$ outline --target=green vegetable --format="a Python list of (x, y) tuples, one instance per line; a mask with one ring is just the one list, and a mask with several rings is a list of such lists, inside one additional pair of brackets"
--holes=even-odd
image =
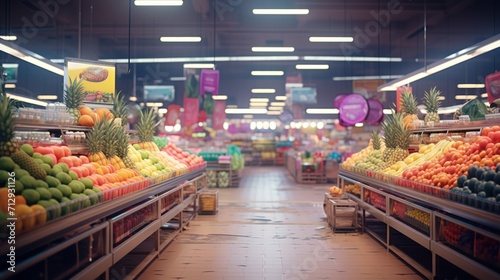
[(485, 120), (485, 115), (489, 113), (488, 112), (486, 105), (484, 103), (477, 99), (473, 99), (465, 104), (462, 108), (462, 115), (469, 115), (469, 117), (471, 121), (481, 120)]

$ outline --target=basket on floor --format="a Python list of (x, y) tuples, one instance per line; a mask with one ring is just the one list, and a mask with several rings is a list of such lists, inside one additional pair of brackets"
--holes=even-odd
[(199, 214), (205, 214), (209, 215), (212, 214), (212, 215), (217, 213), (218, 209), (218, 191), (217, 190), (213, 190), (209, 191), (205, 191), (199, 194)]

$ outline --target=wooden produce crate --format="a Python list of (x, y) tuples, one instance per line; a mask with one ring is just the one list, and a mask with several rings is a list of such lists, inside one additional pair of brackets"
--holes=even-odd
[(332, 227), (333, 231), (356, 231), (358, 226), (357, 211), (357, 203), (349, 199), (340, 198), (335, 198), (331, 199), (328, 199), (325, 208), (329, 225)]
[(200, 193), (199, 198), (199, 214), (213, 215), (217, 213), (218, 209), (218, 192), (217, 190), (213, 191), (212, 190), (210, 191), (205, 191)]

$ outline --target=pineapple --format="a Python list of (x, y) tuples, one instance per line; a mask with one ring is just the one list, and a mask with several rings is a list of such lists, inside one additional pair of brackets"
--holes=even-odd
[(126, 167), (122, 160), (117, 156), (118, 142), (118, 137), (119, 131), (122, 127), (115, 124), (113, 120), (109, 120), (105, 122), (103, 130), (106, 136), (103, 142), (102, 151), (106, 157), (109, 164), (113, 165), (116, 170), (118, 170)]
[(127, 133), (124, 128), (125, 127), (119, 127), (117, 135), (116, 152), (117, 156), (121, 158), (125, 166), (129, 168), (136, 169), (136, 167), (134, 161), (128, 156), (129, 142), (129, 138)]
[(381, 140), (380, 136), (377, 132), (373, 131), (372, 136), (373, 149), (376, 150), (380, 150), (381, 148)]
[(402, 113), (404, 114), (403, 123), (407, 125), (409, 129), (414, 129), (414, 121), (418, 120), (417, 111), (417, 100), (410, 90), (409, 89), (405, 87), (404, 91), (401, 96), (402, 100)]
[(14, 100), (10, 99), (5, 93), (3, 93), (0, 102), (0, 156), (10, 156), (15, 153), (18, 149), (18, 145), (14, 140), (14, 125), (12, 115), (12, 111), (14, 108)]
[(384, 150), (382, 159), (386, 164), (386, 166), (390, 166), (397, 162), (405, 159), (409, 154), (408, 150), (411, 132), (409, 131), (407, 126), (403, 122), (403, 115), (400, 113), (394, 113), (393, 111), (393, 115), (387, 115), (386, 120), (382, 124), (382, 128), (384, 132), (385, 141), (386, 149)]
[(92, 128), (88, 133), (86, 138), (88, 149), (88, 157), (91, 162), (95, 162), (101, 165), (107, 165), (108, 163), (106, 157), (102, 151), (103, 145), (103, 141), (105, 141), (106, 134), (105, 133), (105, 129), (106, 121), (102, 120), (95, 124)]
[(140, 117), (138, 123), (136, 124), (136, 128), (138, 132), (139, 140), (139, 148), (154, 152), (160, 151), (154, 142), (154, 138), (155, 128), (158, 124), (155, 119), (156, 115), (154, 110), (148, 109), (144, 112), (140, 111)]
[(434, 86), (429, 92), (425, 92), (424, 95), (424, 103), (426, 107), (427, 113), (424, 119), (426, 123), (430, 122), (439, 123), (440, 119), (438, 114), (438, 110), (441, 102), (439, 101), (439, 97), (441, 93), (442, 92), (438, 90)]
[(11, 157), (13, 161), (17, 164), (23, 169), (27, 171), (32, 176), (36, 179), (42, 180), (46, 180), (47, 175), (46, 171), (39, 166), (30, 156), (23, 151), (21, 150), (17, 150), (19, 151), (14, 152)]
[(78, 82), (76, 78), (69, 81), (69, 86), (66, 86), (64, 98), (64, 104), (65, 102), (67, 112), (73, 116), (78, 120), (80, 116), (79, 107), (81, 107), (85, 98), (85, 90), (83, 86), (82, 80), (78, 80)]
[(127, 110), (127, 104), (125, 100), (125, 96), (120, 93), (122, 92), (119, 92), (114, 96), (113, 101), (113, 108), (111, 112), (115, 117), (116, 118), (120, 118), (121, 120), (121, 125), (124, 126), (127, 124), (128, 115)]

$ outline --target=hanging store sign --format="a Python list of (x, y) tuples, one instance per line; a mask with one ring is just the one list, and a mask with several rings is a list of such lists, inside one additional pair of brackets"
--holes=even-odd
[(219, 77), (220, 75), (219, 70), (215, 70), (203, 69), (201, 70), (200, 79), (200, 95), (203, 95), (207, 93), (211, 93), (213, 95), (218, 95), (219, 85)]
[(368, 102), (362, 95), (356, 94), (352, 94), (345, 97), (340, 105), (339, 110), (339, 119), (344, 126), (352, 126), (358, 123), (362, 123), (367, 118), (369, 110), (369, 106)]
[(295, 104), (314, 104), (317, 102), (316, 99), (317, 93), (315, 88), (291, 88), (291, 95), (292, 103)]
[(226, 102), (224, 101), (215, 101), (215, 106), (213, 116), (213, 129), (218, 130), (222, 130), (223, 128), (224, 123), (226, 119), (226, 112), (225, 114)]

